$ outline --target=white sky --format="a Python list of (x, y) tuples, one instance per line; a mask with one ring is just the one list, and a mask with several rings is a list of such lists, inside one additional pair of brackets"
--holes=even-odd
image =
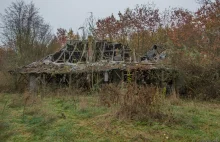
[[(39, 8), (40, 14), (44, 17), (45, 21), (49, 23), (53, 28), (54, 34), (56, 31), (56, 29), (61, 27), (67, 29), (72, 28), (75, 32), (84, 23), (85, 19), (89, 17), (89, 12), (93, 12), (94, 16), (97, 18), (103, 18), (112, 14), (117, 15), (119, 11), (123, 12), (127, 7), (131, 8), (131, 9), (135, 7), (135, 5), (140, 4), (145, 4), (149, 2), (152, 2), (152, 0), (32, 0), (34, 2), (37, 8)], [(192, 11), (193, 11), (197, 10), (199, 6), (196, 2), (196, 0), (153, 0), (154, 4), (156, 4), (156, 7), (160, 9), (162, 12), (165, 8), (169, 8), (169, 6), (174, 7), (181, 7), (186, 8)], [(8, 7), (11, 3), (12, 2), (17, 0), (0, 0), (0, 13), (4, 13), (4, 9)], [(28, 2), (32, 1), (30, 0), (24, 0), (24, 1)]]

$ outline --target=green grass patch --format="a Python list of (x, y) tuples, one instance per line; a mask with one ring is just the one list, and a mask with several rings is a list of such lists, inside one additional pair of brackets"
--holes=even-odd
[[(24, 100), (15, 95), (7, 94), (0, 94), (0, 110), (1, 114), (0, 125), (0, 141), (19, 141), (23, 142), (36, 141), (77, 141), (81, 142), (92, 141), (108, 142), (111, 141), (209, 141), (220, 140), (220, 104), (207, 102), (193, 102), (183, 101), (180, 103), (168, 103), (163, 107), (169, 109), (169, 119), (162, 121), (162, 122), (151, 119), (143, 121), (120, 120), (115, 117), (116, 108), (112, 107), (110, 108), (102, 106), (99, 104), (97, 96), (64, 96), (60, 97), (52, 96), (54, 97), (49, 96), (42, 99), (36, 103), (32, 103), (32, 101), (26, 106), (25, 111), (23, 110)], [(14, 104), (12, 108), (11, 104)]]

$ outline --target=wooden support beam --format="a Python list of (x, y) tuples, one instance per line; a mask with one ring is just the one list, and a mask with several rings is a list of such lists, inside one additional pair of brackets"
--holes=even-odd
[(67, 44), (66, 46), (65, 44), (66, 47), (62, 49), (64, 50), (63, 51), (57, 59), (56, 61), (55, 59), (55, 62), (59, 61), (63, 55), (67, 48)]
[(87, 43), (84, 43), (83, 46), (83, 51), (80, 58), (79, 62), (81, 62), (81, 61), (83, 57), (86, 52), (86, 47)]
[[(72, 56), (75, 51), (78, 44), (79, 43), (75, 43), (74, 49), (73, 50), (70, 55), (68, 60), (65, 62), (69, 62)], [(72, 62), (72, 61), (71, 60), (71, 62)]]
[(113, 48), (112, 59), (111, 61), (114, 61), (114, 55), (115, 49), (115, 45), (113, 45)]
[(72, 87), (72, 73), (70, 73), (69, 76), (69, 89), (73, 88)]
[(36, 75), (32, 74), (30, 74), (29, 77), (29, 91), (32, 92), (36, 91), (38, 87), (37, 85), (39, 84), (37, 84)]
[(125, 63), (125, 49), (123, 44), (123, 50), (122, 48), (123, 52), (122, 51), (123, 54), (123, 60)]
[(96, 48), (96, 44), (98, 43), (94, 42), (92, 44), (92, 62), (96, 62), (97, 53)]
[(88, 39), (88, 56), (89, 62), (92, 62), (93, 58), (93, 51), (92, 46), (93, 40), (91, 36), (89, 36)]
[(121, 88), (124, 88), (124, 70), (121, 70), (121, 76), (122, 74), (121, 83)]
[(105, 78), (100, 78), (100, 73), (98, 71), (96, 74), (96, 81), (94, 85), (94, 86), (98, 86), (104, 79)]
[(103, 60), (105, 48), (106, 42), (104, 42), (102, 51), (101, 56), (101, 60)]
[(135, 49), (133, 49), (133, 55), (134, 63), (138, 62), (136, 60), (136, 58)]
[(119, 78), (120, 79), (122, 79), (120, 75), (114, 70), (114, 71)]
[(108, 82), (109, 80), (109, 75), (107, 71), (105, 71), (104, 74), (104, 82)]
[(64, 51), (64, 57), (63, 61), (65, 62), (66, 58), (65, 60), (66, 56), (66, 51)]
[(93, 80), (94, 82), (94, 78), (93, 74), (94, 76), (93, 68), (92, 66), (92, 90), (94, 86), (93, 82), (94, 84)]

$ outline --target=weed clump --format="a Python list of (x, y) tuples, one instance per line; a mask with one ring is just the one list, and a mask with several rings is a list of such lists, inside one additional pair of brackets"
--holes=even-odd
[(166, 116), (162, 109), (163, 104), (164, 100), (164, 96), (162, 95), (161, 94), (159, 89), (155, 87), (150, 87), (140, 86), (136, 87), (136, 86), (132, 84), (128, 84), (124, 89), (120, 89), (116, 87), (113, 87), (113, 85), (106, 85), (103, 89), (104, 93), (100, 95), (100, 102), (105, 105), (111, 104), (115, 104), (117, 109), (116, 117), (120, 119), (139, 120), (143, 120), (156, 119), (161, 120)]

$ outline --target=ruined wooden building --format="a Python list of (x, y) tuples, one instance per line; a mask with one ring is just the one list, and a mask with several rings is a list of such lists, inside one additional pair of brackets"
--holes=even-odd
[(105, 41), (83, 40), (85, 41), (77, 40), (72, 40), (67, 42), (63, 48), (59, 51), (44, 58), (38, 61), (17, 69), (17, 70), (13, 72), (22, 76), (28, 78), (30, 90), (36, 90), (40, 86), (50, 86), (48, 85), (76, 87), (92, 88), (104, 83), (114, 83), (119, 84), (122, 82), (134, 82), (138, 84), (153, 84), (157, 85), (172, 84), (175, 77), (174, 73), (175, 71), (159, 63), (159, 61), (164, 59), (166, 55), (163, 49), (156, 46), (156, 45), (142, 57), (138, 57), (133, 50), (131, 50), (128, 46), (118, 43), (114, 43)]

